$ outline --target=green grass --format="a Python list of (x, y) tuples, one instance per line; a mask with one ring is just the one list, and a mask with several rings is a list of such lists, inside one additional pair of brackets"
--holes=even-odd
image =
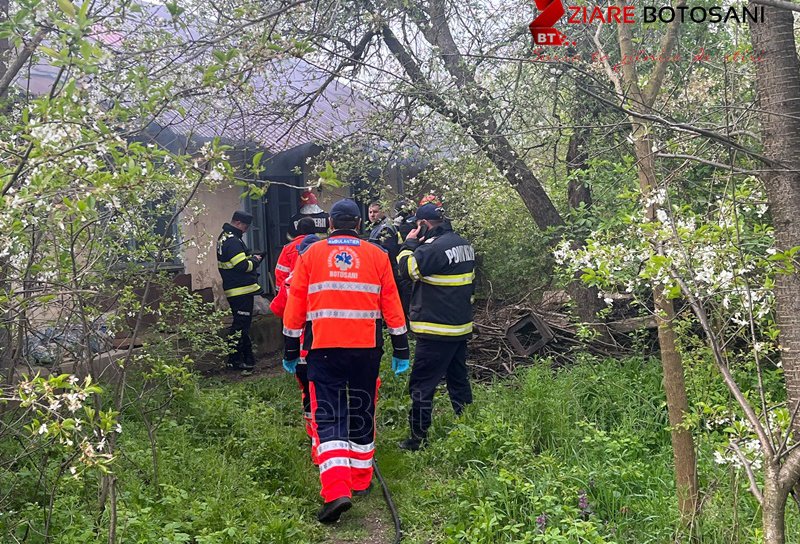
[[(377, 459), (401, 513), (407, 542), (663, 543), (688, 540), (680, 533), (671, 467), (672, 459), (658, 363), (646, 360), (589, 362), (555, 374), (544, 365), (530, 368), (510, 381), (475, 387), (475, 403), (458, 419), (453, 416), (446, 395), (438, 396), (429, 448), (416, 454), (399, 450), (395, 444), (407, 434), (407, 377), (395, 377), (385, 368), (380, 400)], [(299, 395), (292, 376), (284, 375), (237, 383), (204, 380), (174, 403), (159, 432), (159, 486), (154, 485), (150, 448), (142, 424), (132, 419), (125, 422), (120, 445), (124, 454), (115, 466), (120, 482), (119, 533), (124, 543), (216, 543), (391, 542), (393, 528), (378, 488), (331, 528), (316, 524), (315, 515), (320, 503), (318, 473), (310, 461), (301, 419)], [(713, 462), (709, 444), (699, 450), (701, 485), (706, 493), (703, 510), (693, 527), (697, 543), (757, 542), (758, 512), (742, 474)], [(70, 481), (56, 499), (56, 542), (103, 542), (105, 518), (96, 519), (96, 481)], [(41, 518), (41, 506), (31, 502), (15, 515)], [(798, 517), (790, 505), (790, 534), (800, 531)], [(589, 508), (578, 505), (583, 494)]]

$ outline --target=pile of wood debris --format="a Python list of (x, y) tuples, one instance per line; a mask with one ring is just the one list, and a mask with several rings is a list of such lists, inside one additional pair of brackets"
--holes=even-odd
[(475, 305), (474, 332), (469, 344), (469, 364), (472, 374), (479, 379), (487, 379), (512, 374), (518, 365), (529, 365), (537, 358), (549, 359), (555, 368), (572, 363), (578, 353), (589, 353), (603, 357), (617, 357), (632, 353), (626, 334), (638, 329), (648, 330), (652, 339), (651, 348), (655, 349), (655, 333), (656, 325), (654, 316), (628, 317), (601, 324), (607, 328), (611, 340), (582, 340), (578, 334), (578, 328), (564, 309), (570, 298), (564, 292), (547, 292), (539, 303), (532, 304), (528, 297), (512, 302), (485, 301)]

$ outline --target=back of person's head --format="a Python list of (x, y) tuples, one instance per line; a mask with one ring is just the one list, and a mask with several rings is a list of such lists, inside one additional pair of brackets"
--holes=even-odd
[(314, 220), (310, 217), (304, 217), (299, 220), (297, 226), (297, 230), (300, 235), (305, 235), (314, 233), (315, 228), (315, 224)]
[(443, 208), (433, 201), (429, 201), (418, 208), (415, 214), (416, 220), (427, 220), (433, 227), (443, 223), (445, 217)]
[(240, 223), (244, 225), (249, 225), (253, 222), (253, 218), (252, 214), (239, 210), (238, 210), (233, 213), (231, 220), (232, 223)]
[(352, 199), (344, 199), (335, 203), (332, 207), (330, 213), (330, 220), (334, 229), (357, 229), (361, 221), (360, 210), (357, 204)]
[(321, 240), (316, 234), (309, 234), (304, 237), (302, 241), (298, 247), (298, 253), (302, 253), (312, 244)]

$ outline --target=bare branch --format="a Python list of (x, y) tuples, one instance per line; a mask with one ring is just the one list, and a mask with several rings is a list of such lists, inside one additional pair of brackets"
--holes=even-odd
[(789, 170), (787, 167), (764, 155), (750, 149), (729, 138), (710, 130), (685, 123), (672, 121), (659, 115), (645, 113), (628, 108), (619, 103), (616, 103), (592, 91), (585, 87), (581, 87), (582, 91), (605, 104), (616, 109), (621, 112), (636, 118), (655, 122), (676, 130), (680, 131), (693, 133), (705, 137), (742, 152), (749, 156), (756, 158), (768, 165), (783, 170)]
[[(671, 52), (675, 45), (681, 24), (676, 18), (669, 25), (660, 45), (660, 54), (661, 58), (656, 64), (650, 80), (646, 88), (643, 93), (643, 99), (645, 104), (648, 108), (652, 107), (661, 88), (669, 63), (667, 57)], [(676, 7), (685, 6), (686, 0), (678, 0)], [(620, 27), (626, 27), (629, 25), (620, 25)]]
[(41, 28), (35, 35), (31, 42), (25, 45), (17, 56), (10, 64), (0, 80), (0, 97), (5, 96), (11, 83), (35, 50), (40, 44), (48, 32), (46, 28)]
[(750, 462), (744, 455), (736, 442), (731, 442), (730, 445), (732, 449), (740, 460), (748, 478), (750, 491), (759, 503), (759, 504), (763, 504), (763, 496), (758, 484)]
[(763, 172), (763, 170), (756, 170), (744, 169), (702, 158), (694, 155), (684, 154), (656, 153), (654, 157), (669, 159), (682, 159), (700, 163), (717, 168), (731, 171), (737, 173), (749, 175)]
[(777, 8), (791, 11), (800, 12), (800, 4), (784, 0), (751, 0), (753, 3)]

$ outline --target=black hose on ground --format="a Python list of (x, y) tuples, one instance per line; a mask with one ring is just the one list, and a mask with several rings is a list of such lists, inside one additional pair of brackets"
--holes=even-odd
[(402, 539), (402, 531), (400, 518), (388, 487), (380, 471), (376, 461), (373, 457), (372, 464), (374, 472), (381, 486), (384, 498), (390, 510), (393, 519), (395, 530), (395, 537), (394, 544), (399, 544)]

